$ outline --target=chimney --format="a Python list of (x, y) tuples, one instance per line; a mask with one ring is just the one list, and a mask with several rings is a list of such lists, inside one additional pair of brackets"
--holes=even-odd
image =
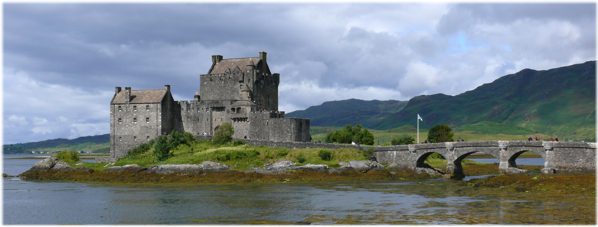
[(125, 92), (127, 103), (129, 103), (131, 99), (131, 87), (125, 87)]
[(121, 91), (121, 87), (117, 87), (119, 86), (115, 87), (115, 93), (119, 93)]
[(215, 64), (219, 62), (223, 59), (223, 56), (221, 55), (212, 55), (212, 60), (213, 64)]
[(262, 61), (266, 62), (267, 58), (267, 53), (263, 51), (261, 52), (259, 52), (259, 57)]
[(170, 90), (170, 85), (164, 85), (165, 88), (168, 93)]

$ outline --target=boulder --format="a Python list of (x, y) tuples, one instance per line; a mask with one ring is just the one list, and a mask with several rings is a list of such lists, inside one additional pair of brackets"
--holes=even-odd
[(368, 171), (374, 169), (383, 169), (384, 167), (380, 164), (378, 162), (367, 160), (358, 160), (360, 161), (339, 162), (340, 168), (349, 168), (360, 171)]
[(415, 172), (419, 174), (427, 174), (433, 176), (439, 176), (444, 175), (436, 170), (429, 168), (421, 168), (419, 167), (415, 169)]
[(154, 166), (149, 169), (149, 173), (150, 172), (161, 174), (174, 174), (176, 173), (189, 174), (205, 172), (218, 171), (228, 170), (229, 168), (227, 165), (215, 162), (209, 161), (205, 161), (200, 164), (169, 164)]
[(54, 170), (63, 170), (72, 169), (72, 167), (67, 163), (63, 161), (57, 161), (53, 167), (51, 168)]
[(219, 171), (228, 170), (229, 168), (230, 167), (224, 164), (211, 161), (205, 161), (200, 164), (200, 165), (204, 171)]
[(45, 159), (40, 161), (33, 165), (32, 169), (45, 170), (51, 169), (55, 165), (58, 160), (57, 158), (53, 157), (49, 157)]
[(543, 168), (541, 171), (542, 173), (547, 174), (553, 174), (557, 173), (556, 169), (550, 168)]
[(327, 171), (328, 167), (327, 165), (321, 164), (305, 164), (307, 165), (299, 166), (294, 167), (294, 169), (299, 170), (316, 171), (321, 172)]
[(127, 164), (129, 165), (119, 166), (112, 166), (107, 168), (106, 171), (110, 171), (108, 172), (115, 171), (131, 171), (135, 172), (143, 170), (144, 168), (136, 164)]
[(202, 170), (202, 166), (201, 165), (193, 164), (167, 164), (163, 165), (159, 165), (151, 167), (149, 171), (154, 173), (161, 174), (185, 173), (198, 173)]
[(526, 170), (512, 167), (508, 167), (510, 168), (507, 168), (505, 172), (508, 174), (515, 174), (524, 173), (528, 171)]
[(265, 169), (270, 170), (283, 170), (290, 169), (295, 166), (295, 163), (291, 161), (283, 160), (272, 164), (268, 165), (265, 166)]

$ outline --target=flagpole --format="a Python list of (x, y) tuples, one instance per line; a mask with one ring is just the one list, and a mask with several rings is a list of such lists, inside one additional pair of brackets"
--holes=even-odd
[(417, 123), (416, 122), (417, 128), (417, 144), (419, 144), (419, 114), (417, 119), (416, 117), (416, 121)]

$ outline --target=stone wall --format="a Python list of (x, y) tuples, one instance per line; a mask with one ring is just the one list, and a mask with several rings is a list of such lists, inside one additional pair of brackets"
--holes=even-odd
[(208, 74), (200, 76), (200, 96), (202, 100), (241, 100), (240, 93), (240, 85), (243, 81), (244, 75), (245, 73), (241, 72), (237, 72), (233, 74), (220, 74), (214, 75)]
[(195, 136), (206, 135), (211, 135), (211, 120), (210, 116), (212, 114), (203, 106), (197, 101), (179, 101), (178, 103), (180, 107), (181, 124), (182, 126), (180, 130), (191, 133)]
[(159, 136), (162, 130), (161, 124), (162, 122), (162, 106), (159, 104), (120, 104), (116, 105), (111, 105), (111, 154), (113, 158), (123, 157), (129, 150), (139, 145)]

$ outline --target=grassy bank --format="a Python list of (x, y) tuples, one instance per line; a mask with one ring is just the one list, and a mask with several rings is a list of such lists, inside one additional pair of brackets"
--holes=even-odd
[[(117, 161), (115, 165), (137, 164), (144, 167), (162, 164), (199, 164), (204, 161), (210, 161), (219, 162), (227, 165), (232, 169), (241, 171), (259, 167), (279, 161), (284, 160), (294, 161), (297, 165), (312, 164), (325, 164), (331, 167), (338, 167), (340, 162), (345, 162), (353, 160), (366, 160), (368, 156), (367, 152), (362, 151), (355, 149), (327, 149), (305, 148), (297, 149), (274, 147), (260, 147), (241, 144), (230, 143), (221, 145), (213, 143), (209, 141), (194, 141), (191, 145), (184, 144), (177, 147), (171, 151), (171, 156), (164, 160), (158, 161), (153, 154), (153, 147), (144, 152), (127, 156)], [(330, 159), (322, 158), (320, 154), (330, 152)]]

